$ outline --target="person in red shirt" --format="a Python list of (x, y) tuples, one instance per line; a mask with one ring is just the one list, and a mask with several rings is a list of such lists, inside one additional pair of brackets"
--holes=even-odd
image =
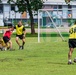
[(9, 49), (12, 50), (12, 46), (11, 35), (14, 29), (12, 26), (9, 26), (7, 30), (4, 32), (3, 36), (3, 40), (7, 46), (7, 48), (9, 43)]

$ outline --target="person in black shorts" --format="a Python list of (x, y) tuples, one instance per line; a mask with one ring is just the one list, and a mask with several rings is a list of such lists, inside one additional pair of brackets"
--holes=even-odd
[[(16, 29), (16, 43), (18, 44), (19, 48), (20, 49), (22, 49), (20, 50), (24, 49), (25, 39), (26, 32), (25, 28), (22, 24), (22, 21), (20, 21), (19, 20), (18, 25), (17, 25), (13, 28)], [(22, 40), (22, 45), (19, 41), (19, 39)]]
[[(69, 47), (68, 60), (68, 64), (72, 64), (72, 59), (71, 61), (72, 55), (74, 48), (76, 48), (76, 20), (74, 24), (74, 25), (70, 27), (69, 32), (69, 42), (68, 40)], [(73, 61), (76, 62), (76, 60)]]
[(7, 30), (4, 32), (3, 36), (3, 40), (7, 47), (8, 47), (8, 42), (9, 44), (9, 49), (12, 50), (13, 50), (12, 45), (11, 36), (14, 29), (13, 26), (9, 26)]

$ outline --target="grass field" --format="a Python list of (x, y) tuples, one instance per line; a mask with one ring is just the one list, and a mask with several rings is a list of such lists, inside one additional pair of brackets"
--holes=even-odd
[[(40, 43), (37, 43), (37, 37), (28, 37), (27, 35), (26, 39), (25, 48), (24, 50), (18, 50), (18, 46), (15, 41), (15, 37), (12, 37), (13, 45), (13, 46), (15, 49), (15, 51), (0, 51), (0, 75), (75, 75), (76, 71), (76, 65), (74, 62), (74, 65), (67, 65), (67, 61), (68, 61), (67, 57), (68, 51), (68, 42), (57, 41), (57, 42), (50, 41), (46, 42), (45, 41)], [(73, 54), (73, 59), (76, 55), (76, 49)], [(68, 39), (68, 37), (65, 38)], [(52, 38), (54, 38), (53, 36)]]

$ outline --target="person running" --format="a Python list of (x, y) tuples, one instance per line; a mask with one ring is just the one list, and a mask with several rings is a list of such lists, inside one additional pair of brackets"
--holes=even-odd
[[(3, 40), (7, 47), (9, 47), (10, 50), (13, 50), (13, 48), (12, 48), (12, 41), (11, 41), (11, 36), (14, 29), (12, 26), (8, 26), (8, 29), (3, 33)], [(8, 46), (8, 45), (10, 45)], [(9, 43), (9, 44), (8, 44)], [(7, 49), (8, 49), (8, 48)]]
[[(13, 28), (16, 29), (16, 43), (18, 44), (19, 48), (20, 49), (22, 49), (20, 50), (24, 49), (25, 39), (26, 32), (25, 28), (22, 24), (22, 21), (20, 21), (19, 20), (18, 25), (17, 25)], [(19, 42), (19, 38), (22, 42), (22, 43)]]
[[(69, 32), (69, 41), (68, 42), (69, 46), (68, 59), (68, 64), (72, 64), (72, 60), (70, 59), (72, 59), (72, 55), (73, 51), (76, 46), (76, 20), (74, 24), (74, 25), (70, 27)], [(75, 61), (74, 60), (74, 62), (75, 62)]]

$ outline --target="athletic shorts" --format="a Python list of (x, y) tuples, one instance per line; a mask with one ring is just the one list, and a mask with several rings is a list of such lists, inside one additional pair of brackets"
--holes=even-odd
[(68, 44), (69, 44), (69, 48), (75, 48), (76, 46), (76, 39), (69, 39)]
[(9, 39), (6, 35), (5, 37), (4, 35), (3, 40), (5, 43), (9, 42), (10, 38)]
[(23, 39), (24, 38), (23, 34), (21, 35), (17, 35), (16, 33), (16, 37), (20, 37), (18, 38)]

